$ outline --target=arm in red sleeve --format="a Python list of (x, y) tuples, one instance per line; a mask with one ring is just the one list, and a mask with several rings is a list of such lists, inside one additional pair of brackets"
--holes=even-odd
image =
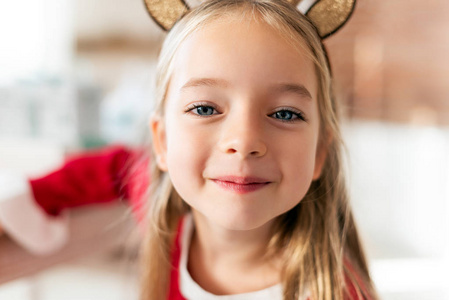
[(124, 198), (130, 201), (131, 206), (139, 221), (143, 219), (143, 212), (140, 208), (145, 201), (145, 195), (149, 183), (148, 168), (148, 160), (141, 149), (137, 150), (130, 150), (121, 146), (114, 146), (87, 152), (71, 157), (62, 167), (40, 178), (28, 180), (23, 176), (10, 176), (0, 173), (0, 183), (10, 185), (8, 191), (0, 189), (0, 222), (4, 230), (21, 245), (32, 253), (39, 254), (48, 254), (53, 253), (62, 247), (68, 239), (68, 224), (67, 215), (61, 214), (65, 209), (92, 204), (110, 202), (120, 198)]
[(82, 206), (90, 204), (111, 202), (129, 194), (124, 183), (128, 175), (128, 173), (131, 168), (132, 161), (139, 155), (138, 151), (133, 151), (121, 146), (113, 146), (83, 153), (72, 157), (59, 169), (43, 177), (30, 180), (31, 189), (36, 202), (50, 215), (57, 216), (63, 209)]

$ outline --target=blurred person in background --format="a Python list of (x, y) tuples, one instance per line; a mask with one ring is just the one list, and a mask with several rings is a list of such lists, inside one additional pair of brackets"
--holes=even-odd
[(0, 178), (0, 185), (6, 188), (12, 186), (14, 187), (7, 192), (0, 193), (0, 234), (6, 233), (19, 244), (33, 254), (46, 255), (54, 253), (63, 247), (68, 239), (68, 219), (67, 210), (83, 206), (114, 202), (122, 199), (129, 200), (133, 211), (139, 221), (142, 217), (140, 197), (145, 194), (149, 181), (146, 170), (148, 162), (141, 149), (132, 149), (120, 145), (116, 145), (85, 152), (69, 157), (61, 167), (39, 178), (26, 178), (3, 174)]

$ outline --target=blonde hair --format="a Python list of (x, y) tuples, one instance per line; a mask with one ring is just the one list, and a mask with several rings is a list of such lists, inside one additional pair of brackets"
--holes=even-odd
[[(170, 78), (173, 72), (173, 59), (180, 45), (192, 33), (211, 22), (226, 16), (251, 16), (253, 21), (262, 21), (274, 28), (288, 42), (307, 54), (314, 63), (319, 87), (318, 102), (321, 122), (320, 131), (320, 147), (326, 147), (327, 156), (321, 177), (312, 183), (304, 199), (294, 208), (277, 218), (269, 245), (269, 254), (283, 253), (282, 279), (284, 300), (297, 299), (308, 290), (312, 299), (336, 300), (345, 298), (348, 294), (346, 283), (350, 283), (359, 295), (372, 299), (376, 298), (366, 262), (349, 204), (342, 164), (342, 148), (343, 144), (340, 131), (337, 104), (333, 96), (330, 72), (325, 51), (313, 25), (304, 16), (288, 3), (274, 0), (212, 0), (204, 3), (184, 16), (173, 28), (166, 38), (159, 59), (156, 96), (157, 100), (155, 113), (164, 117), (164, 101)], [(171, 266), (170, 259), (179, 220), (189, 209), (173, 188), (167, 173), (160, 171), (155, 163), (156, 159), (152, 156), (149, 219), (149, 225), (142, 248), (142, 264), (143, 268), (141, 300), (166, 299)]]

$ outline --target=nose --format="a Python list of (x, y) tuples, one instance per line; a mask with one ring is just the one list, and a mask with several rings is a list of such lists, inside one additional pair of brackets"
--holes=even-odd
[(244, 118), (243, 117), (226, 120), (226, 126), (223, 126), (222, 131), (219, 148), (224, 153), (238, 155), (243, 158), (256, 157), (261, 157), (265, 155), (267, 151), (267, 145), (264, 141), (263, 125), (254, 118)]

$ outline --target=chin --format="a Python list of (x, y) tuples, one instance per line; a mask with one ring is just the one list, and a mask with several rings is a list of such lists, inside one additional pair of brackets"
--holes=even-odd
[(228, 216), (221, 216), (220, 218), (212, 219), (210, 220), (220, 225), (220, 226), (229, 230), (242, 231), (248, 231), (256, 229), (266, 225), (271, 222), (275, 218), (268, 218), (270, 217), (262, 218), (259, 216), (238, 215), (232, 216), (226, 215)]

